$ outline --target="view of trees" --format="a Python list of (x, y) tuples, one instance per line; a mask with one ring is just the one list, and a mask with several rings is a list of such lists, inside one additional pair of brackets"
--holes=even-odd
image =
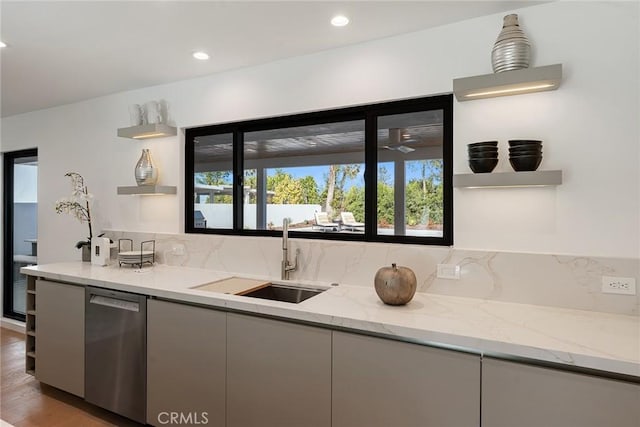
[[(211, 171), (207, 172), (201, 173), (196, 173), (196, 183), (206, 185), (231, 185), (232, 183), (231, 171)], [(211, 203), (232, 203), (232, 195), (214, 195), (212, 200), (208, 201)]]
[[(285, 169), (275, 169), (275, 173), (269, 173), (267, 177), (267, 190), (272, 193), (268, 203), (279, 204), (320, 204), (332, 219), (337, 217), (340, 212), (347, 211), (352, 212), (357, 221), (364, 221), (364, 203), (365, 191), (363, 185), (356, 185), (352, 182), (361, 172), (362, 164), (346, 164), (342, 165), (330, 165), (322, 183), (318, 183), (312, 175), (296, 178)], [(423, 228), (441, 225), (443, 220), (442, 160), (419, 160), (406, 162), (406, 175), (408, 179), (405, 186), (405, 222), (408, 227)], [(378, 177), (377, 190), (378, 196), (377, 207), (378, 223), (379, 227), (394, 227), (394, 191), (393, 172), (388, 169), (386, 164), (380, 164), (378, 168)], [(231, 171), (226, 171), (196, 173), (196, 183), (211, 185), (231, 185)], [(256, 170), (246, 170), (245, 175), (245, 187), (256, 188)], [(212, 203), (232, 203), (232, 195), (215, 195)], [(256, 203), (255, 195), (252, 195), (248, 203)]]

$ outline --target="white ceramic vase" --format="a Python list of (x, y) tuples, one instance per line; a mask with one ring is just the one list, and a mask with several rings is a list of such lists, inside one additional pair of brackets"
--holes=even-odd
[(162, 117), (161, 108), (160, 104), (156, 101), (150, 101), (145, 104), (147, 123), (150, 124), (157, 124), (162, 123)]
[(129, 108), (130, 122), (131, 126), (137, 126), (143, 124), (142, 121), (142, 109), (140, 105), (138, 104), (133, 104), (129, 106)]

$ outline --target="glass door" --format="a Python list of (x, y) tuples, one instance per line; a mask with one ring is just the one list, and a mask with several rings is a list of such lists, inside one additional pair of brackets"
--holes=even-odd
[(3, 290), (3, 316), (19, 320), (24, 320), (26, 312), (26, 277), (20, 273), (20, 267), (37, 264), (37, 180), (38, 166), (36, 149), (31, 149), (13, 152), (4, 153), (3, 176), (4, 189), (3, 194), (4, 219), (3, 228), (4, 241)]

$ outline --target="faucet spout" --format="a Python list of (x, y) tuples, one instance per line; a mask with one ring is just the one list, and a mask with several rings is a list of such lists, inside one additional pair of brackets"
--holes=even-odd
[(289, 248), (288, 241), (288, 231), (289, 221), (287, 217), (283, 221), (283, 232), (282, 245), (283, 257), (281, 265), (281, 280), (289, 280), (291, 271), (295, 271), (297, 268), (297, 262), (299, 251), (300, 250), (296, 250), (295, 256), (293, 265), (290, 263), (288, 253)]

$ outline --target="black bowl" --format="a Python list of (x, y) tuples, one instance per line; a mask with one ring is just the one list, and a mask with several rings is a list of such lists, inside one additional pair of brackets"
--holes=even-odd
[(468, 150), (469, 153), (484, 152), (497, 152), (499, 148), (492, 146), (481, 146), (477, 147), (469, 147)]
[(542, 156), (516, 156), (514, 157), (510, 157), (509, 160), (515, 172), (516, 171), (535, 171), (539, 166), (542, 160)]
[(542, 151), (542, 147), (535, 147), (531, 146), (533, 147), (525, 147), (509, 148), (509, 153), (514, 154), (519, 154), (525, 152), (530, 152), (541, 153)]
[(523, 145), (511, 147), (509, 147), (509, 152), (514, 152), (526, 150), (542, 150), (542, 146), (531, 144), (533, 145)]
[(542, 152), (530, 151), (526, 151), (524, 152), (514, 153), (510, 153), (509, 158), (524, 157), (530, 157), (528, 156), (535, 157), (542, 157)]
[(467, 144), (469, 148), (476, 147), (487, 146), (491, 146), (495, 147), (498, 145), (498, 141), (485, 141), (483, 142), (479, 142), (468, 144)]
[(510, 154), (509, 158), (522, 157), (542, 157), (542, 153), (540, 152), (535, 152), (531, 154), (519, 153), (514, 153)]
[(468, 158), (471, 159), (495, 158), (498, 158), (498, 153), (497, 151), (495, 152), (485, 152), (469, 153)]
[(540, 146), (542, 145), (542, 141), (538, 140), (509, 140), (508, 142), (510, 147), (523, 146), (529, 146), (533, 145)]
[(480, 159), (469, 159), (469, 165), (471, 169), (474, 173), (486, 173), (491, 172), (495, 168), (498, 163), (498, 158), (484, 158)]

